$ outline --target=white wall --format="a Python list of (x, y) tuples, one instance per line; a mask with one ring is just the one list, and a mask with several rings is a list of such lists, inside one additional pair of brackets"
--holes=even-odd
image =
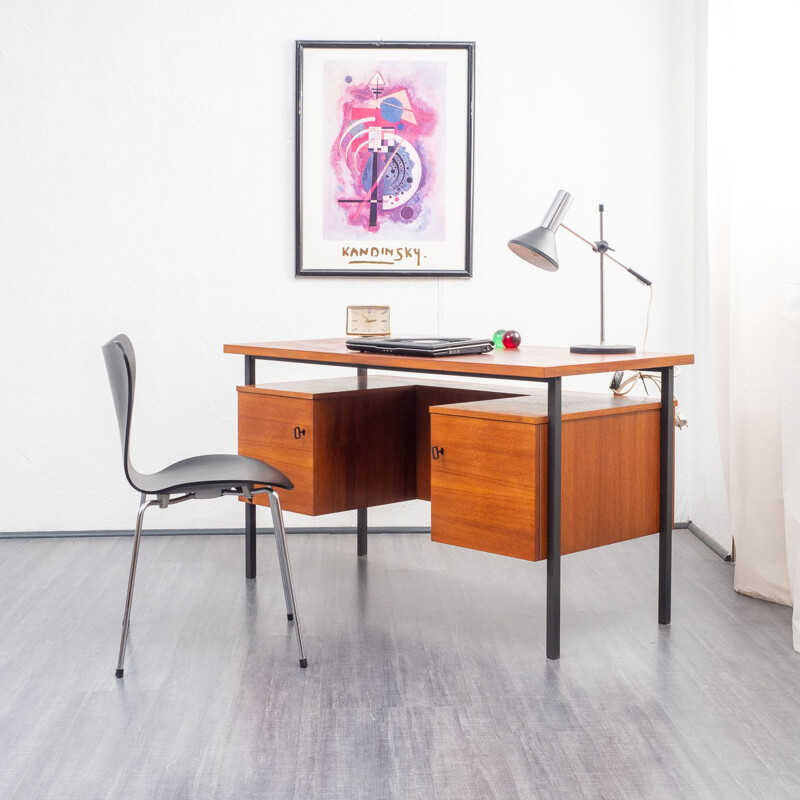
[[(7, 0), (0, 5), (0, 265), (3, 281), (0, 459), (0, 530), (130, 529), (138, 500), (123, 481), (111, 403), (99, 347), (113, 334), (125, 330), (137, 345), (139, 372), (134, 457), (138, 469), (149, 470), (198, 451), (236, 451), (236, 383), (242, 380), (241, 358), (222, 355), (223, 342), (341, 335), (347, 303), (391, 303), (396, 333), (486, 334), (501, 326), (518, 328), (527, 344), (564, 345), (596, 337), (595, 257), (584, 246), (561, 235), (562, 270), (555, 275), (529, 268), (506, 249), (506, 240), (538, 223), (556, 190), (565, 187), (576, 196), (568, 224), (594, 237), (597, 202), (606, 203), (606, 233), (620, 258), (654, 279), (656, 290), (648, 349), (687, 350), (692, 346), (693, 171), (695, 10), (692, 0), (509, 2), (411, 0), (385, 17), (318, 0), (277, 5), (249, 0), (99, 2)], [(294, 39), (475, 39), (477, 68), (474, 280), (293, 278)], [(647, 292), (622, 272), (608, 271), (608, 338), (641, 342)], [(239, 527), (239, 508), (227, 502), (186, 504), (149, 520), (153, 527)], [(689, 430), (678, 435), (677, 519), (689, 517)], [(370, 519), (387, 524), (426, 524), (426, 504), (376, 509)], [(336, 373), (322, 368), (259, 365), (259, 381)], [(294, 516), (289, 524), (349, 524), (354, 514), (315, 520)], [(691, 367), (676, 382), (679, 398), (691, 393)], [(573, 383), (574, 388), (606, 387), (607, 377)]]

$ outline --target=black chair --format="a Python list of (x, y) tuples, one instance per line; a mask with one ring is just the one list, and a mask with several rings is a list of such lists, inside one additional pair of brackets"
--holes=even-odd
[(301, 667), (307, 667), (293, 587), (285, 531), (280, 503), (275, 487), (291, 490), (293, 483), (279, 470), (257, 459), (236, 455), (205, 455), (179, 461), (154, 474), (140, 474), (132, 467), (130, 456), (130, 435), (136, 376), (136, 365), (133, 347), (128, 337), (121, 333), (102, 347), (116, 411), (122, 447), (124, 472), (129, 483), (141, 496), (134, 537), (116, 677), (123, 678), (126, 643), (129, 629), (132, 596), (144, 513), (150, 506), (158, 505), (162, 508), (191, 499), (201, 499), (232, 495), (251, 499), (255, 494), (266, 493), (269, 499), (287, 610), (288, 620), (294, 620), (299, 650)]

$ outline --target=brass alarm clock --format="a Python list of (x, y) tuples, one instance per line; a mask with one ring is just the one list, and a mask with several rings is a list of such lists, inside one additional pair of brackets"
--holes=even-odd
[(391, 334), (390, 321), (390, 307), (375, 305), (351, 305), (347, 307), (346, 332), (348, 336), (386, 336)]

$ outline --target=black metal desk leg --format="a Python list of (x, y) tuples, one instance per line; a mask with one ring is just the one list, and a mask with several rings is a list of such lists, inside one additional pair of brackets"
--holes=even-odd
[[(252, 503), (245, 503), (245, 570), (246, 578), (256, 578), (256, 505)], [(245, 364), (244, 385), (255, 385), (255, 371), (256, 359), (251, 356), (245, 356)]]
[(547, 659), (560, 659), (560, 634), (561, 532), (561, 461), (562, 393), (561, 378), (548, 379), (547, 480), (547, 618), (546, 637)]
[[(367, 508), (359, 508), (357, 511), (357, 555), (360, 557), (367, 556), (368, 550), (368, 521)], [(357, 367), (357, 375), (359, 379), (358, 384), (366, 384), (367, 368), (363, 367)]]
[(366, 556), (368, 551), (368, 533), (367, 508), (359, 508), (357, 511), (357, 556)]
[(674, 369), (670, 367), (661, 369), (660, 463), (659, 522), (659, 597), (658, 618), (659, 624), (669, 624), (671, 620), (671, 590), (674, 466)]

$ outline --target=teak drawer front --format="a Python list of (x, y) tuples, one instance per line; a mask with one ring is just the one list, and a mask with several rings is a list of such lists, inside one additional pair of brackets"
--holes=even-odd
[(416, 445), (417, 449), (416, 470), (416, 499), (431, 500), (431, 462), (430, 453), (431, 431), (431, 415), (429, 410), (431, 406), (514, 396), (514, 392), (499, 388), (495, 391), (475, 388), (466, 385), (462, 387), (452, 386), (417, 386), (417, 397)]
[(530, 560), (542, 559), (541, 520), (543, 512), (540, 494), (541, 456), (541, 426), (435, 414), (431, 417), (431, 445), (444, 451), (435, 457), (431, 451), (431, 537), (435, 541)]
[[(290, 491), (279, 491), (282, 506), (287, 510), (310, 514), (314, 514), (314, 439), (313, 406), (310, 400), (261, 395), (240, 392), (238, 396), (239, 442), (239, 454), (264, 460), (283, 472), (293, 483), (295, 488)], [(264, 495), (256, 497), (256, 502), (262, 505), (268, 505), (268, 500)]]

